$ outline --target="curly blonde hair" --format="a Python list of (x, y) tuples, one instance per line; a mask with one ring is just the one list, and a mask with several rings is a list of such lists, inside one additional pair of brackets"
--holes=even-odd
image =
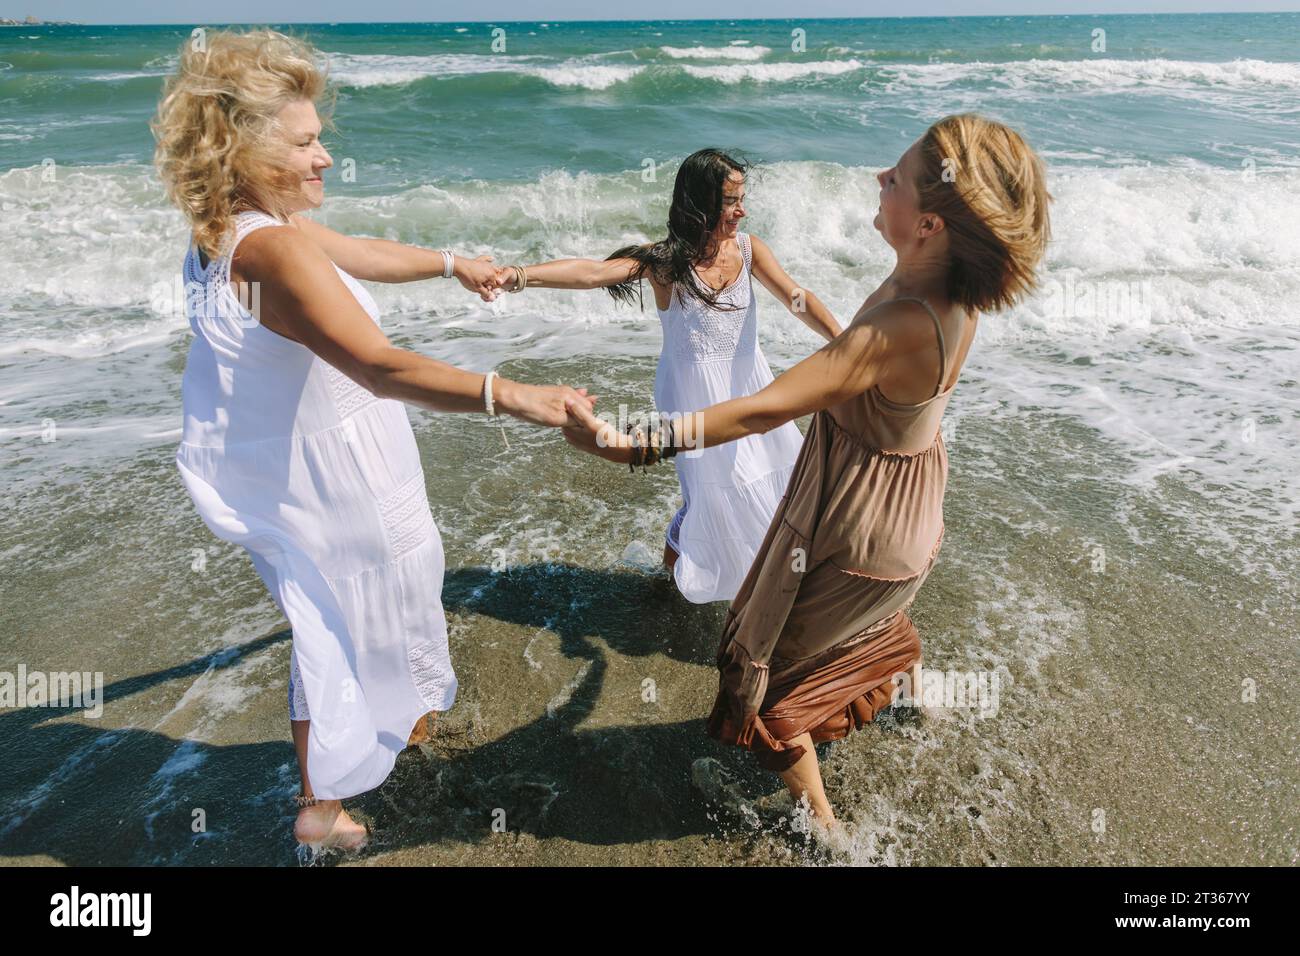
[(269, 29), (240, 32), (212, 30), (184, 42), (177, 72), (167, 80), (157, 113), (150, 125), (156, 140), (155, 163), (169, 199), (183, 212), (191, 224), (197, 245), (211, 258), (223, 254), (230, 240), (233, 217), (243, 209), (257, 209), (287, 220), (290, 199), (302, 187), (297, 176), (282, 163), (284, 144), (275, 137), (277, 113), (286, 105), (302, 98), (318, 104), (327, 93), (326, 72), (317, 65), (317, 51), (306, 42)]
[(1038, 286), (1037, 269), (1050, 239), (1049, 194), (1046, 189), (1044, 164), (1017, 132), (1002, 124), (972, 113), (948, 116), (931, 126), (920, 140), (921, 169), (917, 183), (920, 210), (940, 215), (948, 232), (950, 261), (947, 292), (951, 300), (973, 311), (1001, 310), (1013, 305)]

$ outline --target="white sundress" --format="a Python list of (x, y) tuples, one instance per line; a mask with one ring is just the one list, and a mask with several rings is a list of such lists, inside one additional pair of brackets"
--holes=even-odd
[[(302, 346), (255, 322), (229, 285), (230, 254), (202, 266), (193, 247), (184, 262), (188, 320), (195, 335), (182, 380), (184, 424), (175, 462), (204, 523), (220, 538), (242, 545), (293, 629), (290, 719), (310, 719), (307, 774), (318, 799), (342, 799), (370, 790), (385, 780), (418, 720), (429, 711), (449, 709), (458, 685), (449, 658), (446, 623), (440, 596), (444, 571), (443, 545), (428, 504), (424, 476), (405, 405), (377, 397)], [(254, 229), (284, 224), (271, 216), (251, 211), (237, 216), (235, 245)], [(373, 321), (380, 323), (374, 298), (352, 277), (339, 268), (337, 273)]]
[[(666, 535), (667, 542), (679, 555), (672, 572), (679, 591), (692, 603), (733, 600), (762, 543), (786, 488), (804, 438), (792, 421), (766, 433), (699, 450), (680, 453), (674, 457), (684, 503), (671, 522)], [(663, 345), (653, 388), (657, 411), (672, 414), (699, 410), (723, 401), (755, 393), (773, 381), (773, 375), (758, 342), (756, 305), (751, 278), (752, 251), (748, 233), (736, 234), (743, 259), (741, 275), (719, 295), (719, 301), (736, 305), (736, 311), (712, 308), (675, 288), (668, 310), (658, 310), (663, 330)]]

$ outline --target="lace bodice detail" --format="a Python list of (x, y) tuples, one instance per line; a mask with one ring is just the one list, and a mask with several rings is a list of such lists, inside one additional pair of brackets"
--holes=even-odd
[(743, 258), (742, 270), (736, 280), (719, 294), (718, 301), (722, 308), (711, 308), (701, 301), (674, 289), (669, 309), (659, 313), (664, 327), (665, 346), (677, 359), (692, 362), (730, 361), (739, 352), (753, 349), (757, 341), (756, 307), (752, 290), (751, 270), (752, 252), (748, 234), (738, 232), (737, 239)]

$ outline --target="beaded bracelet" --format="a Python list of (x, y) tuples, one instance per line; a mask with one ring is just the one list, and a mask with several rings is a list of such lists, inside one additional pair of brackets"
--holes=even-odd
[(636, 467), (643, 463), (643, 453), (640, 438), (641, 434), (639, 426), (635, 428), (630, 423), (624, 433), (632, 435), (632, 441), (631, 452), (629, 462), (629, 469), (630, 473), (634, 472)]
[(666, 443), (662, 427), (651, 432), (646, 438), (646, 444), (642, 445), (642, 433), (639, 425), (634, 430), (632, 425), (628, 424), (626, 433), (633, 435), (629, 465), (630, 472), (634, 472), (637, 466), (641, 466), (644, 473), (645, 466), (655, 464), (661, 460), (674, 457), (677, 453), (675, 430), (675, 421), (668, 419), (668, 433)]

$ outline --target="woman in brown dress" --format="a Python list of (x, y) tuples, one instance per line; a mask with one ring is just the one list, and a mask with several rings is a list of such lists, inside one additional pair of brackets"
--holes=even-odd
[(815, 412), (784, 497), (726, 620), (719, 653), (720, 689), (707, 726), (710, 736), (754, 751), (761, 765), (779, 773), (797, 801), (806, 794), (813, 817), (828, 826), (835, 822), (822, 783), (813, 744), (842, 737), (871, 720), (890, 702), (894, 675), (910, 671), (920, 662), (920, 638), (906, 612), (933, 564), (942, 538), (947, 458), (940, 432), (941, 418), (976, 332), (979, 312), (1008, 308), (1032, 289), (1050, 231), (1044, 165), (1016, 132), (996, 122), (969, 114), (948, 117), (929, 128), (892, 167), (879, 174), (880, 206), (873, 223), (897, 254), (896, 266), (839, 337), (756, 393), (674, 418), (646, 436), (620, 434), (581, 403), (573, 404), (566, 439), (610, 460), (652, 462), (682, 447), (707, 447), (764, 431)]

